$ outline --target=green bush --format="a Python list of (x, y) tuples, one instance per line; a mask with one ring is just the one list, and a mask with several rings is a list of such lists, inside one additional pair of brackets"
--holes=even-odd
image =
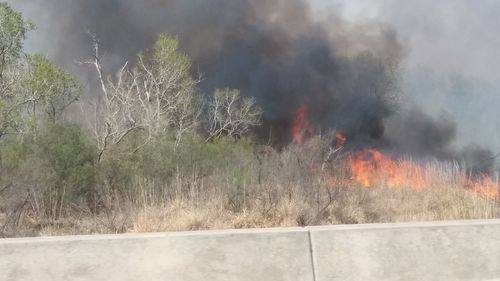
[(147, 147), (141, 155), (139, 170), (145, 176), (168, 181), (174, 174), (190, 175), (194, 172), (202, 176), (207, 176), (218, 172), (222, 169), (234, 169), (238, 168), (240, 162), (252, 158), (251, 141), (244, 139), (237, 140), (230, 138), (223, 138), (207, 143), (199, 137), (192, 137), (186, 138), (184, 142), (177, 146), (173, 140), (164, 139), (155, 145)]
[(11, 139), (0, 142), (0, 168), (4, 171), (9, 171), (13, 169), (19, 168), (19, 167), (22, 162), (23, 154), (24, 150), (23, 143)]
[(164, 138), (157, 142), (149, 144), (135, 153), (128, 153), (128, 146), (133, 147), (136, 143), (124, 142), (119, 149), (114, 149), (107, 159), (101, 163), (101, 170), (106, 181), (112, 189), (123, 191), (129, 191), (134, 180), (139, 178), (155, 184), (157, 188), (164, 188), (169, 186), (175, 177), (188, 178), (194, 180), (218, 174), (223, 174), (230, 177), (236, 186), (249, 176), (249, 167), (254, 158), (252, 151), (253, 144), (251, 140), (246, 139), (220, 138), (207, 143), (199, 136), (191, 136), (184, 139), (180, 144), (171, 138)]
[(96, 171), (95, 166), (96, 150), (92, 144), (86, 140), (80, 129), (74, 126), (48, 123), (40, 128), (38, 135), (19, 136), (0, 140), (0, 184), (14, 186), (15, 192), (24, 194), (28, 192), (37, 197), (37, 206), (43, 208), (43, 212), (58, 217), (67, 205), (71, 203), (77, 204), (90, 203), (84, 201), (90, 199), (96, 185)]
[(74, 126), (55, 124), (51, 124), (37, 137), (35, 142), (37, 155), (47, 164), (50, 195), (55, 197), (62, 202), (67, 200), (72, 201), (78, 200), (91, 191), (95, 184), (95, 164), (96, 150), (94, 146), (87, 142), (80, 129)]

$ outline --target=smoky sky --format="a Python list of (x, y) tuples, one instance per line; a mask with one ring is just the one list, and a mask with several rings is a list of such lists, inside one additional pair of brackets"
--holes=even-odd
[(200, 88), (209, 95), (217, 88), (227, 87), (240, 89), (243, 95), (255, 97), (264, 110), (266, 120), (272, 124), (279, 121), (290, 122), (296, 109), (302, 104), (308, 105), (313, 119), (321, 129), (340, 126), (348, 128), (355, 134), (379, 137), (383, 134), (383, 119), (392, 113), (390, 97), (393, 93), (390, 68), (395, 68), (402, 55), (396, 32), (389, 26), (377, 21), (368, 26), (352, 26), (343, 19), (339, 11), (331, 10), (327, 20), (320, 20), (309, 2), (300, 0), (278, 0), (274, 1), (254, 0), (154, 0), (142, 1), (120, 0), (32, 0), (23, 4), (16, 4), (29, 15), (36, 11), (34, 19), (39, 28), (37, 41), (28, 42), (65, 67), (74, 68), (73, 61), (90, 57), (90, 43), (86, 30), (92, 30), (101, 40), (109, 73), (126, 61), (133, 61), (137, 52), (151, 46), (159, 32), (166, 32), (178, 38), (184, 51), (192, 58), (194, 66), (205, 76)]
[(380, 5), (378, 11), (379, 15), (398, 26), (401, 36), (411, 50), (411, 54), (408, 58), (409, 63), (431, 66), (440, 72), (453, 72), (460, 73), (466, 76), (490, 80), (496, 80), (500, 78), (499, 66), (500, 62), (500, 35), (497, 31), (500, 27), (498, 16), (500, 9), (500, 2), (493, 0), (478, 1), (457, 0), (433, 1), (429, 0), (413, 1), (380, 0)]
[[(288, 127), (294, 112), (302, 103), (310, 107), (311, 117), (320, 129), (337, 128), (347, 131), (352, 142), (393, 144), (406, 151), (425, 151), (435, 155), (446, 154), (455, 141), (466, 130), (460, 111), (472, 112), (480, 109), (481, 105), (469, 110), (467, 104), (474, 96), (455, 101), (454, 106), (446, 102), (454, 98), (441, 98), (432, 110), (427, 108), (435, 101), (434, 91), (423, 92), (422, 84), (437, 90), (432, 83), (441, 84), (449, 81), (448, 74), (466, 78), (472, 76), (491, 80), (498, 76), (500, 36), (493, 32), (498, 23), (495, 19), (495, 11), (500, 11), (497, 1), (482, 1), (480, 5), (471, 1), (407, 1), (385, 0), (370, 1), (282, 0), (143, 0), (15, 0), (10, 3), (22, 11), (37, 24), (38, 30), (32, 33), (27, 43), (28, 50), (42, 52), (86, 81), (88, 74), (73, 62), (90, 57), (90, 44), (86, 29), (96, 33), (102, 42), (108, 74), (127, 61), (133, 61), (137, 52), (151, 46), (159, 32), (166, 32), (178, 38), (184, 51), (192, 58), (194, 67), (205, 76), (200, 89), (209, 95), (216, 88), (226, 87), (239, 88), (244, 95), (255, 97), (263, 108), (267, 122)], [(445, 80), (414, 84), (418, 77), (416, 67), (426, 73), (436, 73)], [(456, 87), (442, 87), (439, 95), (448, 97), (455, 92)], [(408, 135), (412, 136), (411, 142), (405, 141)], [(487, 116), (486, 121), (496, 116)]]
[(402, 43), (408, 51), (403, 63), (404, 67), (402, 88), (409, 107), (417, 106), (433, 117), (439, 118), (446, 114), (455, 121), (457, 128), (454, 142), (455, 146), (467, 146), (471, 143), (492, 149), (496, 153), (500, 152), (500, 114), (498, 108), (500, 104), (500, 39), (498, 14), (500, 13), (500, 2), (492, 0), (478, 1), (457, 0), (433, 1), (427, 0), (415, 1), (379, 0), (377, 4), (373, 4), (372, 13), (392, 24), (397, 29)]

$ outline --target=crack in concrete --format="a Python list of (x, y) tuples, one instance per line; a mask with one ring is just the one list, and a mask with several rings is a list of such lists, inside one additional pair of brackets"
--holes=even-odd
[(308, 232), (309, 246), (309, 250), (311, 263), (312, 269), (313, 281), (317, 281), (316, 264), (316, 262), (314, 252), (314, 248), (312, 239), (312, 235), (310, 229), (308, 229), (307, 234)]

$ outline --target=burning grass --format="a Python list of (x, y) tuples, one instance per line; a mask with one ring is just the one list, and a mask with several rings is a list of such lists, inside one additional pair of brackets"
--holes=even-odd
[(460, 168), (458, 164), (449, 162), (429, 161), (420, 163), (408, 158), (395, 160), (379, 151), (374, 149), (370, 149), (352, 154), (349, 158), (352, 180), (367, 188), (382, 186), (390, 188), (409, 188), (416, 191), (426, 192), (431, 189), (435, 189), (441, 186), (450, 186), (461, 187), (479, 195), (493, 199), (497, 199), (499, 195), (499, 185), (498, 180), (483, 174), (470, 174)]
[(316, 137), (300, 145), (292, 145), (279, 152), (268, 147), (256, 147), (254, 153), (242, 153), (231, 156), (234, 161), (216, 165), (212, 171), (200, 170), (200, 165), (192, 165), (189, 171), (178, 170), (169, 182), (158, 181), (141, 175), (133, 175), (126, 188), (103, 191), (97, 208), (76, 206), (68, 207), (59, 218), (51, 217), (30, 198), (10, 212), (4, 212), (0, 217), (2, 236), (26, 236), (195, 230), (342, 224), (399, 222), (440, 220), (500, 218), (500, 205), (497, 200), (498, 186), (495, 180), (486, 176), (473, 179), (458, 164), (435, 161), (420, 162), (408, 158), (394, 159), (377, 151), (364, 151), (356, 153), (343, 153), (341, 148), (331, 147), (327, 138)]

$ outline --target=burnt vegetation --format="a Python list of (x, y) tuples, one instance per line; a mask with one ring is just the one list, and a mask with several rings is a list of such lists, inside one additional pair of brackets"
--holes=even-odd
[[(70, 1), (50, 0), (48, 5), (68, 19), (62, 42), (50, 60), (43, 55), (25, 53), (22, 42), (34, 26), (6, 3), (0, 1), (0, 236), (18, 236), (259, 227), (424, 220), (488, 218), (499, 217), (498, 188), (493, 152), (477, 147), (458, 149), (452, 146), (456, 131), (454, 121), (446, 116), (436, 120), (417, 108), (403, 111), (399, 68), (404, 51), (394, 30), (379, 22), (361, 26), (345, 22), (340, 15), (333, 14), (335, 27), (315, 18), (307, 2), (296, 0), (265, 1), (235, 0), (199, 1), (105, 1)], [(221, 13), (218, 7), (230, 9), (231, 13)], [(77, 70), (67, 62), (77, 60)], [(91, 32), (78, 31), (84, 24)], [(71, 11), (83, 11), (71, 18)]]

